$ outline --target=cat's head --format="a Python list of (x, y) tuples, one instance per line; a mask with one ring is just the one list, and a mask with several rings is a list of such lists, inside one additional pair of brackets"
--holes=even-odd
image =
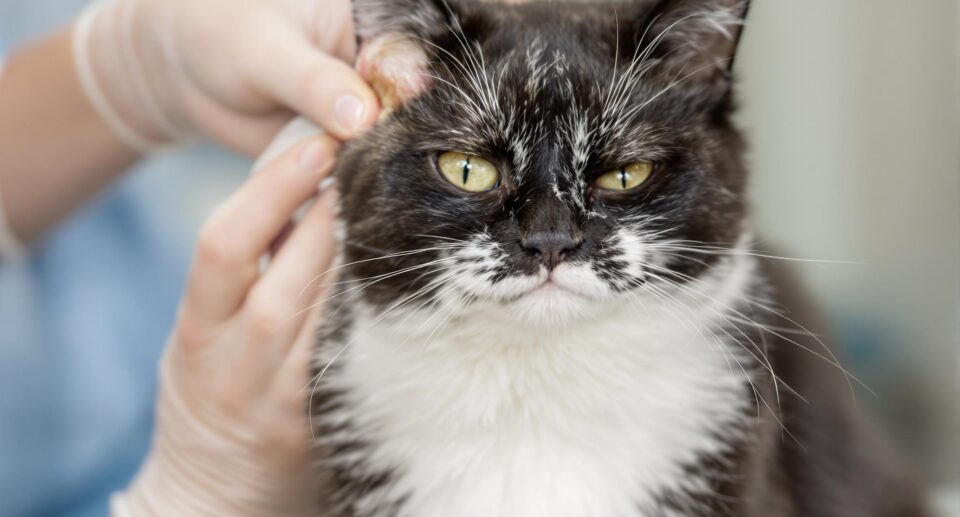
[(743, 142), (729, 119), (732, 110), (730, 69), (748, 0), (704, 0), (536, 1), (516, 4), (447, 0), (353, 0), (361, 50), (359, 68), (380, 92), (388, 112), (374, 130), (345, 148), (338, 171), (346, 224), (345, 261), (355, 292), (384, 311), (400, 306), (450, 310), (462, 315), (477, 307), (497, 308), (528, 322), (572, 321), (613, 304), (632, 303), (662, 282), (695, 283), (719, 258), (703, 250), (732, 248), (745, 229)]

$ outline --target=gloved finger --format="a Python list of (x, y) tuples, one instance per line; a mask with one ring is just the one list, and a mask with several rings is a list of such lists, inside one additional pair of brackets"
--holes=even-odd
[(248, 334), (258, 343), (268, 343), (275, 347), (272, 353), (277, 365), (283, 360), (310, 313), (317, 287), (323, 283), (323, 277), (332, 263), (336, 247), (334, 238), (337, 197), (335, 188), (327, 188), (322, 192), (273, 259), (268, 269), (251, 291), (244, 305), (244, 318), (248, 326)]
[(292, 109), (304, 115), (341, 140), (353, 138), (376, 122), (379, 110), (379, 104), (373, 91), (351, 67), (342, 61), (318, 51), (307, 42), (287, 36), (282, 59), (268, 65), (273, 71), (267, 74), (261, 72), (257, 76), (258, 87), (278, 99)]
[(190, 335), (199, 337), (223, 323), (237, 311), (251, 286), (258, 276), (259, 259), (299, 206), (316, 193), (319, 182), (331, 172), (338, 143), (329, 137), (317, 137), (305, 141), (283, 155), (252, 177), (235, 194), (216, 210), (201, 231), (182, 307), (180, 324)]
[[(311, 406), (319, 384), (319, 373), (328, 363), (323, 361), (317, 363), (315, 354), (318, 330), (326, 318), (330, 317), (332, 308), (329, 299), (336, 293), (335, 286), (338, 271), (329, 271), (335, 262), (331, 262), (325, 270), (330, 272), (319, 280), (308, 313), (307, 318), (282, 364), (276, 371), (273, 383), (277, 392), (295, 394), (296, 398), (291, 399), (290, 410), (303, 412), (304, 405)], [(337, 351), (347, 345), (347, 341), (338, 345)]]

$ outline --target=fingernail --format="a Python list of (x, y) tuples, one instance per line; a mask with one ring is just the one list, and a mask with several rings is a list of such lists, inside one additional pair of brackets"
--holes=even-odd
[(318, 187), (318, 193), (322, 193), (336, 184), (336, 179), (333, 177), (326, 177), (319, 182)]
[(298, 163), (302, 170), (308, 172), (312, 172), (324, 169), (328, 166), (332, 158), (324, 145), (318, 141), (314, 141), (306, 146), (301, 152), (298, 159)]
[(335, 104), (335, 115), (341, 127), (351, 132), (357, 131), (363, 121), (365, 111), (365, 107), (361, 99), (353, 95), (344, 95), (337, 100)]

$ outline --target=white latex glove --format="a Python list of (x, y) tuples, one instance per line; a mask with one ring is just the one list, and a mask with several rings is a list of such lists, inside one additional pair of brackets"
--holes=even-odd
[(86, 11), (75, 27), (74, 48), (78, 72), (92, 103), (118, 136), (141, 152), (178, 141), (200, 132), (251, 156), (257, 154), (295, 112), (307, 117), (341, 140), (354, 136), (377, 120), (378, 99), (351, 67), (356, 48), (349, 0), (103, 0)]
[[(337, 143), (329, 137), (313, 137), (273, 160), (215, 212), (202, 231), (179, 317), (162, 362), (155, 437), (149, 457), (128, 491), (113, 498), (112, 517), (224, 517), (320, 516), (319, 493), (312, 466), (310, 431), (305, 417), (310, 353), (321, 310), (313, 306), (326, 292), (331, 281), (321, 275), (329, 269), (334, 253), (334, 222), (337, 198), (334, 188), (326, 188), (278, 248), (276, 240), (300, 205), (317, 193), (317, 185), (330, 173)], [(265, 272), (258, 267), (259, 258), (270, 249), (275, 255)]]

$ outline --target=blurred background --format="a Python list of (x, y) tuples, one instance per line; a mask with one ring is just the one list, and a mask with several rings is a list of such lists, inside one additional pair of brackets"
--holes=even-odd
[(902, 449), (918, 462), (929, 482), (955, 486), (960, 480), (960, 193), (960, 109), (958, 36), (960, 13), (955, 0), (806, 0), (802, 2), (755, 0), (738, 62), (742, 108), (740, 120), (752, 145), (753, 198), (760, 234), (790, 257), (854, 261), (863, 265), (797, 264), (808, 285), (826, 311), (841, 342), (849, 368), (877, 394), (858, 393), (858, 398), (890, 431)]
[[(803, 263), (796, 266), (829, 317), (850, 369), (877, 394), (858, 393), (861, 401), (916, 464), (931, 488), (960, 487), (960, 136), (960, 10), (955, 0), (803, 0), (755, 0), (737, 67), (742, 108), (740, 120), (752, 143), (753, 197), (759, 234), (787, 256), (854, 263)], [(0, 517), (68, 516), (103, 517), (108, 493), (126, 485), (148, 447), (155, 365), (173, 318), (196, 230), (211, 208), (245, 177), (250, 163), (217, 149), (202, 146), (154, 158), (90, 204), (41, 243), (29, 261), (0, 268)], [(86, 4), (84, 0), (0, 0), (0, 55), (67, 22)]]

